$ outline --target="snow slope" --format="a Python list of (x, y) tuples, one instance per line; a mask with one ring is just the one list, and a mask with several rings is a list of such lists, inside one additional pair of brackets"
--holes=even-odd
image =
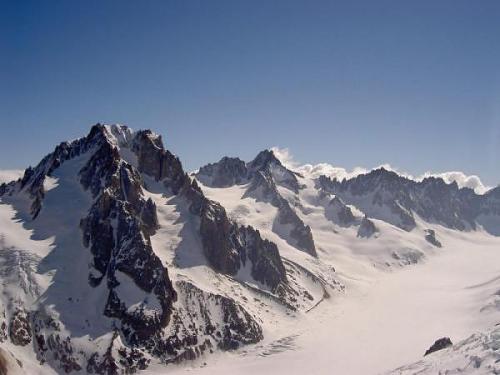
[[(222, 203), (228, 211), (229, 215), (242, 223), (254, 226), (267, 238), (277, 243), (284, 258), (305, 265), (315, 272), (326, 276), (326, 270), (335, 269), (335, 279), (345, 286), (344, 293), (326, 299), (300, 319), (298, 325), (273, 327), (273, 339), (251, 348), (246, 348), (237, 353), (224, 353), (204, 359), (193, 365), (187, 364), (178, 367), (175, 373), (195, 371), (202, 373), (231, 373), (322, 374), (327, 373), (350, 374), (371, 374), (384, 373), (404, 364), (418, 360), (436, 339), (446, 336), (457, 342), (477, 332), (486, 332), (499, 321), (497, 293), (500, 289), (500, 238), (492, 236), (482, 230), (462, 232), (424, 221), (416, 215), (416, 228), (409, 232), (392, 225), (390, 217), (385, 220), (372, 219), (378, 230), (376, 237), (364, 239), (358, 237), (356, 224), (344, 228), (328, 218), (328, 200), (319, 193), (313, 179), (300, 176), (298, 180), (302, 188), (297, 194), (278, 186), (279, 193), (289, 201), (305, 224), (311, 227), (318, 252), (318, 260), (294, 248), (272, 229), (276, 210), (272, 205), (244, 195), (249, 185), (244, 184), (221, 188), (201, 186), (207, 196)], [(444, 248), (435, 247), (424, 239), (429, 228), (437, 233)], [(350, 206), (358, 223), (364, 214), (358, 207)], [(376, 216), (383, 218), (391, 213), (384, 213), (382, 206)]]
[(478, 374), (476, 375), (497, 374), (500, 372), (500, 328), (496, 327), (484, 332), (474, 334), (450, 348), (434, 353), (421, 360), (409, 365), (402, 366), (394, 370), (391, 374), (407, 375), (408, 374), (434, 374), (438, 373), (451, 374)]
[[(496, 238), (478, 233), (458, 235), (449, 232), (446, 239), (448, 246), (425, 262), (389, 272), (381, 270), (371, 273), (369, 277), (344, 271), (351, 274), (350, 280), (346, 280), (346, 292), (342, 297), (326, 300), (308, 314), (295, 326), (275, 327), (281, 333), (275, 341), (232, 353), (224, 353), (214, 357), (207, 357), (194, 364), (186, 364), (168, 372), (177, 374), (193, 372), (204, 374), (247, 374), (264, 373), (285, 374), (376, 374), (386, 372), (403, 364), (419, 360), (425, 351), (438, 337), (449, 336), (454, 343), (476, 333), (472, 341), (484, 340), (485, 335), (477, 332), (487, 331), (500, 320), (497, 308), (491, 308), (492, 299), (497, 302), (495, 294), (500, 288), (500, 241)], [(403, 373), (415, 373), (422, 365), (414, 365)], [(465, 350), (462, 344), (456, 357), (463, 359)], [(442, 354), (439, 360), (448, 366), (447, 356)], [(435, 353), (425, 359), (429, 362), (440, 354)], [(435, 373), (440, 366), (433, 366), (427, 373)], [(495, 341), (490, 346), (498, 345), (498, 332)], [(475, 351), (482, 351), (477, 343)]]

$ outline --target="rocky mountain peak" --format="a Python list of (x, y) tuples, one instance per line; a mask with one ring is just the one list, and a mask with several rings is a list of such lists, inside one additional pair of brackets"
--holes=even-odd
[(298, 180), (298, 174), (285, 167), (278, 158), (277, 158), (272, 150), (264, 150), (259, 153), (256, 158), (247, 164), (249, 178), (251, 178), (259, 172), (269, 175), (273, 180), (276, 185), (284, 187), (296, 193), (302, 188)]
[(362, 220), (360, 225), (358, 229), (357, 236), (361, 238), (369, 238), (373, 236), (378, 230), (373, 221), (371, 220), (365, 215)]
[(197, 179), (205, 185), (215, 187), (227, 187), (246, 183), (248, 179), (248, 170), (245, 162), (238, 158), (226, 156), (217, 162), (206, 165), (200, 168), (196, 175)]
[(249, 169), (254, 170), (261, 170), (271, 165), (277, 165), (282, 166), (282, 164), (278, 158), (277, 158), (272, 150), (267, 149), (258, 153), (256, 157), (250, 162), (248, 164)]

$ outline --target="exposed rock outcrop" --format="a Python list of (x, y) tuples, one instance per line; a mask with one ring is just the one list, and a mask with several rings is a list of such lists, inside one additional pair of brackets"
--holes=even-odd
[(433, 345), (425, 352), (424, 356), (426, 356), (434, 352), (444, 349), (453, 345), (449, 337), (444, 337), (435, 341)]
[(335, 196), (329, 203), (327, 208), (325, 210), (325, 215), (328, 219), (337, 224), (344, 227), (347, 227), (355, 223), (356, 219), (352, 212), (351, 208), (346, 205), (339, 197)]
[(138, 160), (138, 167), (139, 171), (153, 177), (157, 181), (162, 181), (165, 186), (171, 189), (174, 194), (178, 194), (181, 188), (188, 182), (189, 178), (184, 172), (180, 160), (168, 150), (165, 150), (161, 137), (148, 130), (144, 130), (137, 132), (133, 142), (132, 150), (136, 153)]
[(29, 317), (28, 313), (23, 309), (17, 309), (14, 313), (10, 321), (9, 328), (9, 334), (11, 342), (15, 345), (21, 346), (25, 346), (29, 344), (32, 339), (32, 334)]
[(221, 188), (246, 183), (248, 179), (248, 170), (245, 162), (238, 158), (223, 157), (219, 162), (209, 164), (200, 168), (200, 169), (196, 174), (197, 179), (205, 185), (215, 187)]
[[(205, 335), (212, 341), (218, 341), (218, 347), (224, 350), (230, 350), (235, 349), (242, 345), (259, 342), (263, 337), (262, 329), (259, 325), (244, 308), (237, 304), (232, 300), (223, 296), (205, 292), (188, 282), (179, 282), (178, 285), (181, 295), (183, 306), (190, 306), (195, 314), (191, 314), (195, 326), (199, 327), (198, 337), (197, 342), (204, 343), (205, 341), (199, 339)], [(221, 314), (223, 318), (220, 322), (216, 318), (217, 314)], [(201, 322), (195, 319), (202, 318)]]
[(428, 242), (437, 247), (442, 247), (441, 241), (437, 240), (435, 231), (430, 229), (426, 229), (425, 232), (425, 238)]
[(370, 220), (366, 215), (362, 220), (360, 225), (358, 229), (357, 236), (361, 238), (369, 238), (373, 236), (378, 230), (372, 220)]

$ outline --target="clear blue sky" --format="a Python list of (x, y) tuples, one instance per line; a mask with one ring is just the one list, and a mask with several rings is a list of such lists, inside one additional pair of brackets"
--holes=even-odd
[(500, 1), (266, 1), (1, 1), (0, 10), (0, 168), (19, 168), (35, 163), (60, 141), (84, 135), (94, 122), (126, 123), (134, 128), (150, 128), (162, 134), (168, 147), (180, 156), (188, 170), (227, 154), (250, 159), (261, 149), (276, 145), (290, 148), (297, 160), (313, 163), (323, 161), (348, 168), (356, 166), (371, 167), (385, 162), (414, 174), (430, 171), (458, 170), (479, 175), (489, 185), (500, 183)]

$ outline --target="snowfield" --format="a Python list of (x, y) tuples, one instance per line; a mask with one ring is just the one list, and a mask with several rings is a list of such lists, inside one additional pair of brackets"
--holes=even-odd
[[(477, 372), (477, 366), (468, 366), (470, 354), (477, 356), (483, 346), (476, 344), (471, 354), (461, 342), (459, 349), (453, 349), (454, 359), (447, 361), (445, 352), (437, 352), (425, 357), (425, 364), (421, 364), (424, 352), (440, 337), (450, 337), (454, 344), (462, 340), (485, 341), (484, 337), (500, 320), (497, 308), (500, 304), (500, 239), (482, 231), (460, 232), (417, 220), (419, 226), (409, 233), (379, 220), (374, 220), (380, 231), (377, 238), (358, 239), (353, 228), (340, 228), (328, 221), (324, 206), (317, 199), (311, 181), (300, 179), (305, 186), (300, 193), (300, 217), (312, 228), (321, 259), (314, 265), (311, 258), (291, 248), (273, 229), (274, 206), (243, 196), (246, 187), (214, 188), (203, 186), (203, 190), (209, 197), (222, 203), (232, 217), (242, 223), (256, 226), (266, 238), (278, 243), (282, 257), (313, 268), (322, 269), (335, 266), (336, 276), (345, 287), (344, 292), (323, 300), (309, 312), (299, 315), (296, 321), (265, 325), (264, 342), (232, 352), (218, 353), (165, 370), (160, 367), (150, 369), (148, 373), (254, 374), (258, 373), (291, 374), (384, 374), (396, 369), (394, 373), (411, 374), (424, 370), (430, 374), (442, 370)], [(433, 228), (438, 234), (444, 248), (433, 247), (424, 240), (424, 228)], [(418, 362), (406, 368), (398, 368), (412, 362)], [(280, 189), (280, 194), (287, 195), (286, 189)]]
[[(442, 369), (455, 370), (460, 368), (474, 373), (480, 370), (467, 358), (484, 356), (493, 364), (491, 351), (500, 349), (500, 332), (486, 333), (500, 321), (496, 306), (500, 301), (496, 294), (500, 287), (500, 240), (481, 233), (458, 234), (454, 231), (446, 236), (447, 246), (422, 263), (389, 271), (379, 269), (368, 276), (351, 272), (337, 263), (338, 269), (343, 270), (346, 293), (325, 300), (295, 323), (267, 328), (275, 331), (264, 342), (229, 353), (220, 353), (169, 369), (151, 368), (148, 374), (180, 374), (187, 373), (214, 374), (251, 374), (262, 373), (285, 374), (375, 374), (386, 373), (407, 363), (419, 362), (406, 368), (395, 370), (395, 374), (414, 374), (424, 369), (431, 375)], [(420, 364), (425, 352), (439, 337), (450, 337), (454, 343), (468, 339), (457, 348), (431, 354)], [(492, 373), (491, 369), (483, 369), (481, 373)], [(500, 358), (500, 353), (496, 353), (494, 359)]]

